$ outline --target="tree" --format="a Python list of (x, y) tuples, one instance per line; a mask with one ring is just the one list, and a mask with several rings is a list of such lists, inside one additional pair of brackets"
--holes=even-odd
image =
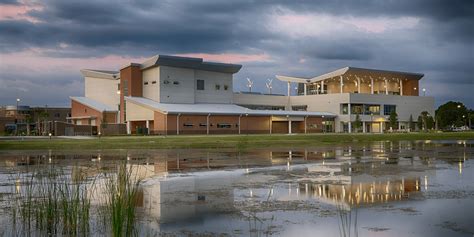
[[(468, 110), (467, 109), (461, 102), (456, 102), (450, 101), (438, 107), (436, 111), (436, 115), (438, 126), (438, 128), (442, 129), (446, 129), (455, 126), (459, 127), (465, 125), (465, 121), (464, 121), (468, 114)], [(465, 118), (463, 118), (464, 114)]]
[(424, 130), (423, 122), (423, 118), (421, 114), (418, 116), (417, 122), (417, 126), (419, 130)]
[(356, 114), (356, 117), (354, 122), (353, 125), (355, 132), (359, 132), (361, 127), (362, 127), (362, 124), (359, 114)]
[(422, 111), (418, 118), (418, 125), (419, 129), (424, 131), (428, 129), (432, 129), (433, 128), (434, 120), (432, 116), (426, 111)]
[(409, 127), (410, 131), (414, 131), (415, 129), (415, 123), (414, 123), (412, 115), (410, 115), (409, 122)]
[(27, 130), (27, 136), (30, 136), (30, 123), (34, 122), (33, 121), (33, 120), (30, 114), (26, 114), (25, 117), (26, 126)]
[(391, 111), (389, 119), (389, 123), (391, 128), (393, 129), (397, 128), (398, 118), (398, 116), (396, 112), (395, 111)]
[(433, 129), (434, 125), (434, 118), (431, 116), (427, 116), (426, 119), (426, 123), (425, 121), (426, 127), (429, 130)]

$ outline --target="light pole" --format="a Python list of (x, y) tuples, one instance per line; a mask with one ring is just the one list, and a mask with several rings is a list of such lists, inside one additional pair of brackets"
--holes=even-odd
[(16, 106), (15, 121), (15, 130), (16, 130), (15, 132), (18, 137), (18, 121), (19, 115), (18, 117), (19, 113), (19, 102), (21, 101), (20, 98), (17, 98), (16, 101)]
[(427, 95), (426, 94), (426, 88), (424, 88), (422, 89), (423, 93), (423, 96)]

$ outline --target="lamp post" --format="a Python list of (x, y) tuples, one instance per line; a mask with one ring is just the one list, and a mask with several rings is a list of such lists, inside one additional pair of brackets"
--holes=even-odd
[(18, 121), (19, 115), (18, 117), (19, 113), (19, 102), (21, 101), (20, 98), (17, 98), (16, 101), (16, 106), (15, 121), (16, 121), (15, 124), (15, 130), (16, 130), (15, 132), (18, 137)]
[(422, 89), (423, 93), (423, 96), (427, 95), (426, 94), (426, 88), (424, 88)]

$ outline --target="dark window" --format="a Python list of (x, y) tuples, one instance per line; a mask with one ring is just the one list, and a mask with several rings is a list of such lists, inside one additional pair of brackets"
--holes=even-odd
[(167, 80), (164, 80), (163, 82), (164, 84), (168, 84), (171, 83)]
[(54, 117), (59, 118), (60, 117), (60, 113), (55, 113)]
[(191, 123), (184, 123), (183, 126), (186, 127), (192, 127), (195, 126)]
[(206, 199), (204, 195), (198, 195), (197, 200), (200, 201), (205, 201), (205, 199)]
[(144, 82), (144, 85), (148, 85), (149, 83), (148, 82)]
[(156, 81), (152, 81), (152, 84), (156, 84)]
[(123, 86), (123, 90), (124, 96), (129, 96), (128, 85), (128, 80), (124, 80), (123, 83), (124, 81)]
[(215, 87), (216, 90), (220, 90), (220, 85), (218, 84), (216, 84)]
[(204, 90), (205, 85), (204, 84), (204, 80), (197, 80), (197, 90)]
[(361, 104), (351, 104), (351, 114), (363, 114), (363, 105)]
[(224, 85), (224, 90), (228, 90), (228, 85)]
[(341, 104), (341, 114), (348, 114), (348, 104)]
[(292, 110), (295, 111), (307, 111), (307, 105), (300, 105), (296, 106), (292, 106)]
[(217, 128), (231, 128), (232, 125), (227, 123), (218, 123), (217, 126)]
[(202, 127), (207, 127), (207, 124), (205, 123), (200, 123), (199, 126)]
[(179, 81), (174, 81), (173, 84), (175, 85), (179, 85), (180, 84)]
[(384, 105), (384, 115), (389, 115), (393, 112), (391, 111), (396, 112), (396, 105)]

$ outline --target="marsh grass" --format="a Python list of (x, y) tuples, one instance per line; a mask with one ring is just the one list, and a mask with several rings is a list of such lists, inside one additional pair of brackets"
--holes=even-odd
[(138, 177), (137, 173), (134, 170), (133, 166), (129, 166), (124, 162), (120, 164), (119, 163), (117, 172), (110, 177), (107, 178), (106, 185), (106, 212), (110, 218), (104, 220), (110, 222), (105, 226), (109, 226), (111, 235), (115, 237), (122, 236), (138, 236), (138, 231), (135, 226), (136, 224), (136, 204), (138, 196), (139, 186), (141, 181)]
[[(71, 171), (52, 165), (36, 169), (30, 173), (17, 174), (14, 193), (11, 199), (11, 228), (7, 236), (88, 236), (93, 235), (116, 236), (138, 236), (136, 225), (136, 204), (140, 181), (136, 177), (133, 166), (129, 167), (124, 162), (119, 164), (116, 173), (103, 173), (88, 179), (77, 166), (73, 166)], [(98, 200), (97, 208), (92, 208), (91, 200)], [(100, 193), (98, 181), (102, 182), (104, 190)], [(91, 232), (92, 226), (97, 228), (99, 232)], [(104, 195), (97, 197), (97, 192)]]

